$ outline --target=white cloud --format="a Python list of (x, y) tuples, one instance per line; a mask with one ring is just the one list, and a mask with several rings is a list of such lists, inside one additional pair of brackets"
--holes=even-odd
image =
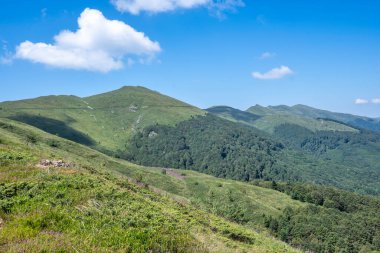
[(186, 9), (200, 6), (205, 4), (209, 2), (209, 0), (111, 0), (111, 3), (121, 12), (128, 12), (136, 15), (143, 11), (148, 12), (154, 13), (171, 11), (180, 8), (184, 8)]
[(366, 99), (360, 98), (356, 98), (358, 99), (355, 99), (354, 103), (358, 105), (367, 104), (370, 102)]
[(375, 98), (370, 101), (374, 104), (380, 104), (380, 98)]
[(276, 55), (276, 53), (270, 52), (263, 52), (260, 56), (259, 58), (262, 60), (271, 59), (269, 58), (274, 58)]
[(224, 11), (234, 11), (236, 7), (244, 6), (243, 0), (111, 0), (111, 3), (121, 12), (128, 12), (132, 14), (137, 15), (141, 12), (156, 13), (164, 12), (173, 11), (177, 9), (189, 9), (203, 6), (207, 7), (214, 13), (218, 16), (222, 16)]
[[(76, 69), (105, 72), (122, 68), (124, 65), (123, 60), (125, 56), (135, 55), (140, 58), (143, 57), (151, 58), (157, 53), (161, 51), (159, 43), (152, 41), (143, 33), (137, 31), (129, 25), (117, 20), (107, 20), (100, 11), (88, 8), (83, 11), (78, 19), (79, 29), (74, 32), (66, 30), (62, 31), (54, 37), (54, 43), (50, 44), (41, 42), (37, 43), (26, 41), (17, 46), (15, 58), (29, 60), (33, 62), (61, 68)], [(128, 59), (128, 65), (133, 61)]]
[(257, 79), (265, 80), (276, 79), (280, 79), (288, 75), (291, 75), (295, 73), (288, 67), (286, 66), (282, 66), (278, 68), (275, 68), (265, 73), (255, 72), (252, 73), (252, 76)]

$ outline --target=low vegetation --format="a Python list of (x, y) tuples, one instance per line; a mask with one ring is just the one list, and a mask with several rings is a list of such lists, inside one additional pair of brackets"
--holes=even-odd
[[(0, 120), (0, 176), (0, 252), (18, 252), (27, 250), (29, 252), (58, 251), (67, 252), (176, 252), (298, 252), (290, 247), (269, 237), (264, 233), (258, 233), (250, 229), (197, 209), (185, 203), (152, 191), (147, 184), (140, 184), (116, 171), (113, 166), (122, 167), (122, 171), (133, 170), (137, 174), (139, 170), (122, 163), (85, 147), (47, 134), (30, 127), (5, 120)], [(71, 166), (55, 167), (38, 166), (41, 159), (62, 160)], [(34, 136), (34, 143), (28, 142), (28, 136)], [(170, 177), (158, 171), (156, 173), (164, 177)]]

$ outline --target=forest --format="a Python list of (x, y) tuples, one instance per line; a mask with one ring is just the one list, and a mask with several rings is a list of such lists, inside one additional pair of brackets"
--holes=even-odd
[(275, 236), (295, 246), (315, 252), (370, 252), (374, 250), (380, 250), (380, 216), (378, 215), (380, 208), (380, 199), (376, 197), (365, 196), (329, 187), (307, 184), (302, 184), (282, 183), (272, 182), (271, 184), (267, 183), (262, 183), (263, 186), (283, 192), (295, 199), (307, 203), (312, 204), (299, 208), (290, 208), (285, 209), (280, 217), (276, 218), (270, 217), (266, 217), (265, 226), (269, 228)]
[(285, 165), (278, 163), (276, 157), (280, 155), (280, 151), (284, 148), (283, 144), (264, 137), (259, 131), (249, 127), (226, 121), (211, 115), (208, 115), (204, 117), (200, 116), (178, 123), (175, 127), (162, 125), (154, 125), (146, 128), (141, 132), (137, 133), (130, 142), (126, 152), (119, 152), (121, 157), (134, 162), (145, 165), (177, 168), (182, 169), (189, 169), (213, 175), (218, 177), (249, 181), (255, 179), (259, 179), (270, 180), (274, 178), (279, 179), (289, 178)]

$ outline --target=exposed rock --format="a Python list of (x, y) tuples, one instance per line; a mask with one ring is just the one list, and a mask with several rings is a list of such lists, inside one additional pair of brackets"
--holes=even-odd
[(129, 107), (129, 111), (134, 112), (136, 112), (138, 110), (138, 106), (137, 106), (133, 104), (132, 103)]
[(157, 136), (158, 135), (155, 131), (151, 131), (148, 135), (149, 138), (153, 138)]
[(49, 167), (64, 168), (73, 167), (73, 164), (71, 163), (67, 163), (61, 160), (49, 160), (45, 159), (47, 160), (41, 160), (39, 164), (37, 165), (40, 167)]

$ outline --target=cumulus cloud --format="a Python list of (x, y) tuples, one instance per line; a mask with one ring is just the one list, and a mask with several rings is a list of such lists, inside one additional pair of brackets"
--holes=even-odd
[(358, 99), (355, 99), (354, 103), (358, 105), (369, 104), (380, 104), (380, 98), (374, 98), (370, 100), (368, 99), (360, 98), (356, 98)]
[(244, 6), (243, 0), (111, 0), (111, 3), (121, 12), (128, 12), (132, 14), (137, 15), (141, 12), (156, 13), (164, 12), (173, 11), (177, 9), (189, 9), (198, 7), (203, 6), (207, 7), (214, 13), (218, 16), (221, 16), (224, 11), (234, 11), (236, 7)]
[(366, 99), (360, 98), (356, 98), (358, 99), (355, 99), (354, 103), (358, 105), (367, 104), (370, 102)]
[(260, 56), (259, 58), (262, 60), (271, 59), (269, 58), (274, 58), (276, 55), (276, 53), (270, 52), (263, 52)]
[(282, 66), (278, 68), (275, 68), (267, 72), (263, 73), (257, 72), (253, 72), (252, 75), (254, 78), (262, 80), (280, 79), (286, 76), (294, 74), (294, 73), (289, 67), (285, 66)]
[[(78, 30), (74, 32), (66, 30), (62, 31), (54, 37), (54, 43), (50, 44), (42, 42), (36, 43), (28, 41), (23, 42), (17, 47), (15, 57), (55, 67), (73, 69), (80, 69), (94, 71), (106, 72), (122, 68), (124, 65), (123, 58), (133, 55), (140, 58), (147, 58), (151, 59), (155, 54), (161, 51), (159, 43), (151, 40), (143, 33), (137, 31), (129, 25), (117, 20), (107, 20), (100, 11), (88, 8), (83, 11), (78, 19)], [(128, 64), (133, 60), (128, 58)]]

